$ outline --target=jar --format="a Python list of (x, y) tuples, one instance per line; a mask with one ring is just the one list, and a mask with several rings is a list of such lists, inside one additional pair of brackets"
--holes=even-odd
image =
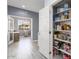
[(57, 25), (57, 30), (61, 30), (61, 26), (59, 25)]
[(65, 25), (62, 25), (62, 30), (70, 30), (71, 28), (71, 26), (67, 24), (63, 24)]
[(61, 20), (64, 20), (64, 14), (61, 14)]

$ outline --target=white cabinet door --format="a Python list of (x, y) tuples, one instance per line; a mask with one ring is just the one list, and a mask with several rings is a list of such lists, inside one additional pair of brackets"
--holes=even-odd
[(47, 7), (43, 8), (43, 9), (39, 11), (39, 30), (38, 39), (39, 49), (40, 53), (41, 53), (46, 57), (49, 59), (49, 7)]

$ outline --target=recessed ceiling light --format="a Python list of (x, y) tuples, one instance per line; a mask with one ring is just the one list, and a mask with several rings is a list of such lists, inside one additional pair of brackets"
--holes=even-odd
[(22, 5), (23, 8), (25, 8), (25, 5)]

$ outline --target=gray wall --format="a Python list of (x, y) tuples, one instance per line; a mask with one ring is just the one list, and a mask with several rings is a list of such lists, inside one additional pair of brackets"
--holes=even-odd
[(38, 13), (36, 13), (31, 11), (25, 10), (18, 8), (10, 6), (8, 6), (8, 15), (20, 16), (27, 17), (31, 17), (33, 20), (33, 39), (36, 40), (38, 39), (38, 29), (39, 27), (38, 28), (39, 22), (39, 18), (37, 17), (39, 17)]

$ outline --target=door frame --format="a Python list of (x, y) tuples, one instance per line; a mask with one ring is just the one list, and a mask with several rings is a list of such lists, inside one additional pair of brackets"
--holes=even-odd
[(51, 2), (50, 5), (46, 6), (49, 7), (49, 14), (50, 18), (49, 16), (49, 21), (50, 23), (49, 24), (50, 28), (49, 26), (50, 30), (48, 30), (52, 32), (51, 33), (49, 36), (50, 39), (49, 42), (52, 41), (51, 44), (52, 42), (52, 44), (49, 45), (49, 51), (51, 51), (51, 54), (49, 56), (50, 59), (53, 59), (52, 55), (53, 57), (53, 51), (52, 50), (54, 49), (52, 49), (53, 41), (53, 36), (52, 38), (53, 34), (53, 27), (52, 29), (53, 25), (53, 20), (52, 22), (53, 18), (52, 15), (53, 17), (53, 6), (62, 1), (63, 0), (55, 0)]
[(52, 15), (53, 17), (53, 7), (51, 6), (53, 6), (62, 1), (63, 0), (53, 0), (55, 1), (51, 1), (51, 3), (49, 5), (44, 7), (45, 8), (47, 8), (48, 6), (49, 10), (49, 32), (51, 32), (49, 35), (49, 40), (50, 38), (49, 43), (49, 59), (53, 59), (52, 55), (53, 57), (53, 50), (52, 52), (53, 48), (52, 50), (53, 45), (52, 47), (53, 43), (53, 36), (52, 38), (53, 34), (53, 27), (52, 29), (53, 25), (53, 20), (52, 22), (53, 18)]
[[(12, 44), (14, 42), (14, 34), (12, 34), (12, 38), (13, 40), (10, 41), (10, 33), (12, 33), (13, 32), (13, 28), (12, 31), (10, 32), (9, 33), (10, 28), (8, 27), (7, 37), (8, 41), (8, 45)], [(8, 26), (10, 26), (9, 22), (11, 18), (12, 21), (13, 19), (13, 27), (14, 29), (14, 19), (12, 17), (8, 16)]]
[(30, 17), (20, 16), (9, 15), (7, 16), (13, 17), (25, 19), (30, 19), (31, 23), (31, 38), (33, 41), (33, 18)]

